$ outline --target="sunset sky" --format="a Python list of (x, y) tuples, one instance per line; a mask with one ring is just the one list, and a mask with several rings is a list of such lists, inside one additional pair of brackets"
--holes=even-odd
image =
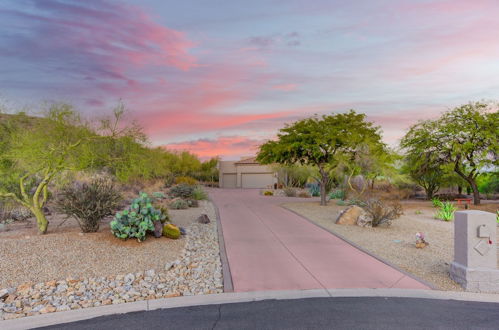
[(145, 128), (153, 144), (192, 151), (202, 157), (220, 155), (227, 160), (254, 153), (257, 145), (270, 138), (285, 124), (310, 115), (345, 111), (351, 108), (367, 114), (369, 119), (382, 126), (386, 143), (395, 144), (410, 124), (466, 102), (497, 99), (499, 90), (499, 0), (370, 0), (358, 1), (322, 0), (182, 1), (147, 0), (110, 1), (104, 0), (1, 0), (0, 5), (0, 100), (13, 108), (34, 107), (44, 101), (63, 101), (72, 103), (83, 113), (98, 115), (106, 113), (121, 99), (130, 111), (130, 117), (137, 119)]

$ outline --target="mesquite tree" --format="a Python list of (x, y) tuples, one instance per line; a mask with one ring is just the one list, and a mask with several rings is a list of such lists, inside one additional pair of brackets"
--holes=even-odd
[(17, 177), (17, 186), (4, 184), (0, 186), (0, 197), (9, 198), (29, 209), (36, 218), (39, 233), (45, 234), (49, 224), (43, 210), (49, 196), (49, 185), (62, 171), (82, 168), (82, 160), (87, 150), (81, 148), (83, 144), (91, 135), (91, 131), (82, 124), (77, 114), (72, 110), (71, 105), (52, 105), (45, 117), (29, 117), (28, 121), (9, 134), (9, 148), (1, 156), (3, 162), (9, 162), (11, 166), (2, 169), (14, 174), (10, 177)]
[(445, 113), (436, 120), (427, 120), (412, 126), (401, 142), (401, 146), (408, 154), (424, 159), (429, 159), (437, 161), (441, 168), (453, 171), (472, 188), (475, 206), (481, 203), (476, 179), (484, 168), (498, 166), (499, 142), (499, 114), (496, 106), (477, 102), (463, 105)]
[(355, 155), (361, 150), (379, 150), (382, 144), (379, 128), (374, 126), (371, 122), (366, 121), (365, 114), (359, 114), (352, 110), (350, 112), (308, 118), (298, 121), (281, 129), (277, 136), (277, 140), (267, 142), (261, 146), (257, 157), (258, 161), (264, 164), (278, 163), (288, 165), (298, 164), (316, 166), (320, 175), (319, 183), (321, 190), (321, 205), (326, 205), (326, 188), (330, 178), (330, 174), (338, 165), (346, 162), (355, 161)]

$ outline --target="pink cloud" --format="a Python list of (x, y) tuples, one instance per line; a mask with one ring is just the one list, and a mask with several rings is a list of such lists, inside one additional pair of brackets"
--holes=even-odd
[(280, 85), (275, 85), (271, 87), (274, 89), (284, 91), (292, 91), (297, 89), (297, 85), (295, 84), (278, 84)]

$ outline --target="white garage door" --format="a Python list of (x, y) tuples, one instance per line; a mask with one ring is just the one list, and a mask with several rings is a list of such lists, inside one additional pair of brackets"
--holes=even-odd
[(234, 172), (234, 174), (223, 174), (223, 180), (222, 182), (223, 188), (236, 188), (237, 184), (237, 176)]
[(273, 174), (271, 173), (242, 173), (242, 188), (267, 188), (267, 187), (272, 185), (273, 183)]

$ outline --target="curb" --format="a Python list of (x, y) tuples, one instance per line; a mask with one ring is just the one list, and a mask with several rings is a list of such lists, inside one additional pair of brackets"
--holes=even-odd
[(312, 290), (272, 291), (250, 292), (236, 292), (206, 295), (188, 296), (140, 301), (122, 304), (97, 307), (25, 317), (18, 319), (0, 321), (0, 328), (12, 330), (33, 328), (73, 322), (108, 315), (182, 307), (225, 304), (259, 301), (264, 300), (284, 300), (314, 298), (331, 298), (348, 297), (352, 298), (373, 297), (426, 299), (447, 300), (478, 302), (499, 303), (499, 294), (486, 294), (462, 292), (456, 292), (429, 290), (387, 289), (315, 289)]
[(219, 250), (222, 266), (223, 288), (224, 292), (232, 292), (234, 291), (231, 273), (227, 255), (226, 250), (224, 238), (222, 225), (220, 217), (219, 209), (215, 202), (210, 198), (209, 200), (213, 206), (215, 211), (216, 216), (218, 237), (219, 245)]
[(441, 290), (433, 284), (428, 282), (425, 280), (420, 278), (413, 274), (406, 271), (386, 260), (376, 255), (353, 242), (341, 235), (311, 220), (305, 216), (286, 207), (281, 204), (280, 207), (296, 215), (301, 217), (307, 221), (337, 237), (347, 243), (351, 245), (355, 248), (368, 255), (390, 267), (391, 267), (403, 274), (425, 285), (433, 290)]

